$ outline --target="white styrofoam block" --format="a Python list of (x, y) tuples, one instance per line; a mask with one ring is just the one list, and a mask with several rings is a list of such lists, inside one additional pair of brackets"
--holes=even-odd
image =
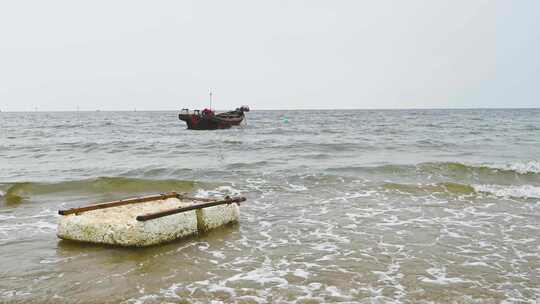
[(239, 208), (237, 204), (221, 205), (171, 215), (146, 221), (137, 221), (136, 216), (188, 206), (199, 203), (191, 201), (182, 201), (176, 198), (171, 198), (164, 200), (158, 200), (84, 212), (78, 215), (72, 214), (60, 217), (57, 234), (59, 238), (85, 242), (138, 247), (153, 245), (167, 242), (194, 234), (200, 231), (207, 231), (231, 222), (236, 222), (239, 218)]
[(193, 234), (197, 232), (197, 219), (195, 210), (163, 217), (147, 221), (137, 221), (135, 216), (191, 205), (191, 202), (184, 202), (172, 197), (171, 199), (146, 202), (84, 212), (79, 215), (73, 214), (60, 217), (57, 234), (59, 238), (79, 241), (126, 246), (147, 246), (166, 242)]
[(237, 203), (231, 203), (233, 204), (215, 206), (197, 210), (197, 214), (198, 230), (202, 232), (203, 231), (207, 231), (226, 224), (232, 222), (238, 221), (239, 217), (239, 208)]

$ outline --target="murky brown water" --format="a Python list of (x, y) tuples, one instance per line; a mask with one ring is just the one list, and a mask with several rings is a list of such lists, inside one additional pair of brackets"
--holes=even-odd
[[(0, 302), (102, 303), (107, 302), (144, 303), (178, 302), (195, 303), (335, 303), (400, 303), (534, 303), (540, 299), (540, 168), (537, 157), (540, 153), (540, 115), (521, 111), (478, 111), (465, 111), (281, 112), (253, 112), (247, 127), (217, 132), (189, 132), (175, 121), (156, 120), (175, 113), (101, 113), (97, 114), (53, 113), (46, 119), (26, 114), (1, 113), (0, 154)], [(241, 222), (201, 235), (159, 246), (134, 249), (90, 245), (58, 240), (55, 235), (56, 210), (98, 201), (169, 190), (187, 191), (200, 196), (233, 194), (247, 196), (248, 202), (241, 207)], [(328, 116), (347, 119), (351, 124), (324, 125)], [(287, 115), (287, 125), (280, 117)]]

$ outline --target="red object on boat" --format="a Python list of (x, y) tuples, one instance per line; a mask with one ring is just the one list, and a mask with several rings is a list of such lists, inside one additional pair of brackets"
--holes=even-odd
[(211, 116), (215, 114), (214, 111), (210, 110), (212, 109), (205, 108), (202, 112), (203, 116)]

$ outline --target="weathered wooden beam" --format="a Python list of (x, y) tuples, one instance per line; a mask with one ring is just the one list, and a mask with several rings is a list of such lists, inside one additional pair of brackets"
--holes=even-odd
[(197, 204), (185, 207), (178, 208), (142, 215), (137, 216), (136, 219), (138, 221), (145, 221), (162, 217), (180, 213), (193, 210), (201, 209), (214, 206), (226, 204), (239, 203), (246, 201), (246, 197), (237, 197), (235, 198), (226, 198), (225, 200), (217, 201), (210, 202), (201, 204)]
[(171, 192), (167, 193), (141, 197), (115, 201), (103, 203), (96, 204), (83, 207), (67, 209), (68, 210), (60, 210), (57, 212), (61, 215), (66, 215), (88, 211), (108, 208), (125, 205), (146, 202), (156, 200), (162, 200), (170, 198), (182, 198), (184, 197), (176, 192)]

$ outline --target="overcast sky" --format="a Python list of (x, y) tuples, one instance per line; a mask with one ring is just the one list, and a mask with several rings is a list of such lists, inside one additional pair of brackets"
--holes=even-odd
[(215, 108), (228, 109), (245, 103), (255, 109), (466, 107), (540, 107), (540, 0), (465, 0), (443, 1), (428, 0), (318, 1), (235, 0), (223, 1), (99, 1), (33, 1), (0, 1), (0, 110), (75, 110), (78, 105), (81, 110), (166, 110), (206, 107), (208, 88), (213, 88)]

